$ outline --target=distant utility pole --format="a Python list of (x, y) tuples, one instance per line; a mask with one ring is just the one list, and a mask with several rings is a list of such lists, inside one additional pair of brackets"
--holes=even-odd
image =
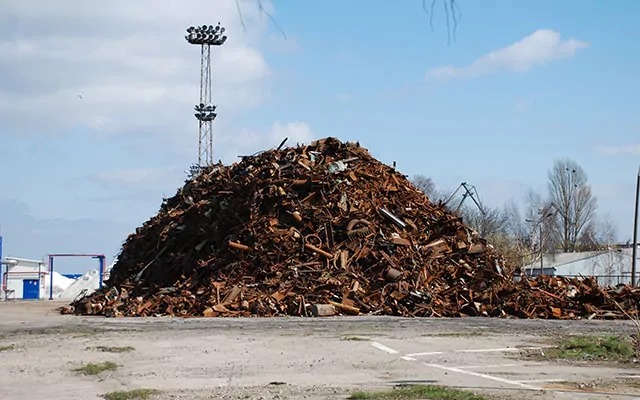
[[(537, 220), (527, 219), (525, 221), (533, 224), (534, 228), (532, 230), (532, 235), (537, 225), (539, 228), (539, 240), (540, 262), (540, 275), (544, 275), (543, 252), (544, 252), (543, 247), (543, 221), (549, 217), (553, 216), (553, 213), (549, 213)], [(544, 210), (539, 211), (542, 213)], [(533, 272), (533, 266), (532, 269)]]
[(196, 167), (197, 171), (192, 171), (192, 173), (198, 174), (202, 168), (213, 164), (213, 144), (212, 123), (217, 115), (215, 112), (216, 106), (212, 104), (210, 49), (211, 46), (221, 46), (227, 40), (227, 36), (223, 36), (225, 29), (218, 24), (217, 26), (209, 25), (204, 25), (197, 27), (189, 27), (185, 38), (189, 44), (198, 45), (201, 47), (200, 95), (200, 101), (195, 107), (195, 116), (199, 122), (198, 162)]
[(635, 207), (634, 212), (633, 242), (632, 257), (631, 286), (635, 286), (636, 265), (637, 255), (637, 249), (638, 245), (637, 241), (638, 223), (638, 213), (640, 194), (640, 167), (639, 167), (637, 176), (636, 189)]

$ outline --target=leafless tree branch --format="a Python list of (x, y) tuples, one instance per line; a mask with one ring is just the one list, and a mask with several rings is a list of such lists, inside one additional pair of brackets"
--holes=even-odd
[(563, 251), (574, 251), (581, 235), (589, 224), (594, 220), (597, 204), (592, 192), (585, 172), (578, 164), (571, 160), (563, 159), (555, 162), (549, 173), (549, 199), (555, 211), (555, 219)]
[[(456, 0), (442, 0), (444, 8), (446, 25), (447, 27), (447, 35), (448, 39), (447, 44), (450, 44), (452, 37), (454, 42), (456, 41), (456, 34), (459, 20), (461, 19), (461, 13), (459, 5), (456, 2)], [(433, 18), (435, 11), (435, 7), (438, 0), (431, 0), (430, 10), (427, 10), (427, 0), (423, 0), (422, 5), (423, 11), (429, 15), (429, 22), (432, 32), (434, 31)], [(451, 26), (451, 22), (453, 22), (453, 30)]]
[[(448, 39), (447, 44), (450, 44), (451, 40), (456, 41), (456, 35), (458, 24), (462, 14), (461, 15), (460, 7), (456, 1), (457, 0), (442, 0), (444, 7)], [(264, 7), (262, 0), (254, 0), (259, 10), (261, 15), (266, 15), (281, 33), (285, 40), (287, 40), (287, 35), (276, 20)], [(434, 31), (433, 18), (435, 11), (435, 6), (438, 0), (432, 0), (430, 10), (427, 10), (427, 0), (422, 0), (422, 7), (425, 13), (429, 14), (429, 22), (432, 32)], [(246, 26), (243, 15), (240, 0), (235, 0), (237, 12), (244, 32), (246, 32)], [(451, 26), (451, 22), (453, 22), (453, 27)]]
[[(261, 15), (266, 15), (272, 22), (281, 33), (285, 40), (287, 40), (287, 35), (275, 19), (265, 8), (261, 0), (255, 0), (257, 6)], [(244, 20), (240, 3), (240, 0), (235, 0), (238, 14), (244, 32), (246, 32), (246, 26)]]

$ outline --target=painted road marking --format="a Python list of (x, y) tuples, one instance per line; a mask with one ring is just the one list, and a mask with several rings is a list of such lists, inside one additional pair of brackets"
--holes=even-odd
[(492, 365), (472, 366), (459, 366), (454, 368), (465, 369), (472, 369), (491, 368), (495, 368), (510, 367), (517, 366), (520, 364), (502, 364), (498, 365)]
[(444, 352), (423, 352), (419, 353), (413, 353), (407, 354), (407, 356), (412, 357), (416, 356), (420, 356), (437, 355), (444, 354)]
[[(494, 381), (513, 386), (517, 386), (532, 390), (541, 391), (545, 389), (526, 384), (527, 381), (514, 381), (503, 378), (462, 369), (463, 367), (449, 367), (437, 364), (424, 363), (423, 365), (433, 368), (453, 372), (474, 376)], [(378, 349), (391, 354), (398, 354), (399, 352), (378, 342), (373, 341), (371, 345)], [(414, 353), (400, 357), (404, 360), (409, 361), (418, 361), (414, 358), (410, 355), (423, 355), (427, 353)], [(505, 349), (483, 349), (479, 351), (505, 351)], [(518, 364), (501, 365), (504, 366), (514, 366)], [(513, 348), (508, 348), (507, 351), (513, 351)], [(462, 350), (462, 352), (471, 352), (468, 350)], [(480, 366), (476, 367), (474, 366), (470, 368), (480, 368)], [(435, 352), (438, 354), (442, 354), (442, 352)], [(486, 368), (492, 366), (483, 366)]]
[(520, 348), (505, 348), (483, 349), (477, 349), (457, 350), (455, 352), (473, 353), (478, 352), (514, 352), (524, 350), (538, 350), (541, 348), (539, 347), (524, 347)]
[(563, 382), (567, 380), (561, 379), (542, 379), (540, 380), (522, 380), (517, 382), (524, 383), (535, 383), (554, 382)]
[[(536, 347), (529, 347), (525, 348), (504, 348), (482, 349), (473, 349), (455, 350), (451, 352), (464, 353), (475, 353), (498, 352), (515, 352), (523, 350), (532, 349), (540, 349)], [(428, 352), (410, 353), (406, 356), (415, 357), (420, 356), (441, 355), (446, 353), (438, 350), (433, 352)]]
[(457, 372), (463, 374), (479, 377), (490, 380), (514, 386), (519, 386), (527, 389), (539, 391), (543, 390), (543, 389), (523, 383), (506, 379), (499, 377), (494, 376), (471, 371), (464, 370), (459, 368), (451, 367), (447, 367), (442, 365), (434, 364), (428, 364), (423, 364), (429, 367), (443, 370), (453, 372)]
[(386, 352), (392, 354), (396, 354), (399, 352), (386, 346), (380, 343), (374, 341), (374, 342), (371, 343), (372, 346), (377, 348), (378, 349)]

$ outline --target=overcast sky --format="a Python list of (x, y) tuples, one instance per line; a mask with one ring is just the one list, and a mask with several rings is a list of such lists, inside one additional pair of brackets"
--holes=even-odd
[[(640, 158), (640, 83), (636, 77), (640, 64), (636, 41), (640, 30), (634, 18), (640, 10), (640, 2), (626, 2), (624, 12), (596, 0), (553, 2), (458, 1), (462, 15), (454, 41), (448, 42), (443, 8), (433, 17), (433, 32), (420, 1), (262, 1), (266, 9), (261, 11), (254, 0), (239, 0), (244, 29), (234, 0), (183, 1), (151, 0), (92, 2), (76, 0), (0, 0), (0, 135), (2, 146), (0, 185), (0, 222), (7, 255), (39, 259), (50, 252), (100, 252), (112, 259), (129, 233), (155, 213), (164, 196), (172, 196), (185, 179), (185, 171), (197, 158), (197, 123), (191, 109), (198, 100), (199, 50), (183, 40), (187, 26), (222, 23), (230, 39), (222, 47), (213, 49), (213, 96), (220, 115), (214, 124), (214, 157), (230, 164), (239, 156), (275, 146), (286, 136), (291, 144), (328, 136), (359, 141), (385, 163), (396, 161), (402, 173), (430, 175), (442, 189), (453, 190), (463, 180), (475, 185), (484, 203), (495, 207), (510, 199), (522, 201), (528, 188), (545, 193), (547, 172), (555, 158), (570, 157), (585, 168), (599, 200), (599, 216), (613, 219), (622, 241), (631, 237), (634, 177)], [(76, 271), (89, 269), (86, 263), (62, 264), (61, 268)], [(264, 11), (272, 15), (286, 34), (285, 38)]]

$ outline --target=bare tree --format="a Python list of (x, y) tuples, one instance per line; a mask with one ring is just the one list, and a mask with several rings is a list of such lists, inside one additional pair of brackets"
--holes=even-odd
[(529, 228), (521, 214), (518, 206), (515, 201), (511, 200), (505, 204), (504, 209), (505, 218), (507, 219), (507, 232), (513, 242), (514, 246), (516, 246), (518, 250), (518, 254), (522, 256), (528, 251), (526, 251), (530, 246), (530, 232)]
[(462, 208), (460, 212), (464, 222), (476, 230), (480, 237), (491, 239), (490, 238), (500, 235), (509, 235), (509, 217), (506, 212), (497, 208), (484, 207), (484, 212), (483, 214), (475, 205)]
[(591, 248), (599, 253), (593, 260), (591, 264), (591, 275), (605, 275), (598, 280), (601, 285), (606, 286), (612, 286), (622, 282), (621, 277), (624, 272), (624, 255), (621, 250), (615, 247), (617, 239), (617, 227), (608, 215), (597, 223), (590, 223), (585, 232), (584, 236), (588, 235), (591, 242)]
[(504, 272), (509, 275), (517, 266), (522, 264), (526, 246), (523, 245), (521, 234), (523, 233), (521, 224), (517, 222), (520, 218), (518, 209), (512, 201), (505, 205), (503, 209), (498, 208), (484, 207), (482, 212), (473, 204), (468, 204), (461, 209), (460, 213), (465, 223), (476, 230), (481, 238), (486, 239), (488, 243), (495, 247), (498, 252), (504, 256), (507, 261)]
[(611, 247), (617, 242), (618, 238), (618, 230), (616, 225), (607, 213), (596, 226), (595, 239), (600, 247)]
[(411, 183), (418, 189), (425, 193), (431, 202), (436, 203), (446, 200), (446, 196), (442, 191), (438, 190), (432, 178), (421, 175), (416, 175), (411, 179)]
[[(429, 22), (432, 33), (434, 30), (433, 18), (436, 12), (436, 4), (443, 4), (448, 39), (447, 44), (450, 44), (451, 40), (456, 41), (456, 34), (459, 21), (462, 16), (460, 7), (457, 0), (422, 0), (422, 6), (423, 10), (429, 17)], [(286, 34), (279, 24), (267, 10), (262, 0), (251, 0), (258, 9), (261, 15), (266, 15), (280, 32), (286, 41), (287, 39)], [(235, 0), (237, 12), (244, 31), (246, 31), (246, 25), (244, 19), (242, 10), (243, 8), (241, 4), (242, 0)]]
[(528, 248), (528, 257), (527, 262), (530, 263), (539, 258), (540, 250), (541, 245), (544, 252), (551, 253), (555, 252), (558, 245), (557, 235), (555, 233), (555, 225), (552, 219), (545, 217), (554, 210), (550, 206), (549, 201), (543, 199), (541, 195), (530, 188), (525, 195), (525, 206), (523, 220), (524, 242)]
[(411, 179), (411, 183), (417, 188), (423, 192), (430, 198), (435, 192), (436, 188), (435, 184), (431, 178), (423, 175), (416, 175)]
[(593, 195), (585, 171), (575, 162), (568, 159), (556, 160), (548, 176), (549, 201), (555, 212), (556, 229), (559, 235), (562, 249), (566, 252), (575, 250), (580, 235), (593, 219), (597, 205), (596, 200)]

